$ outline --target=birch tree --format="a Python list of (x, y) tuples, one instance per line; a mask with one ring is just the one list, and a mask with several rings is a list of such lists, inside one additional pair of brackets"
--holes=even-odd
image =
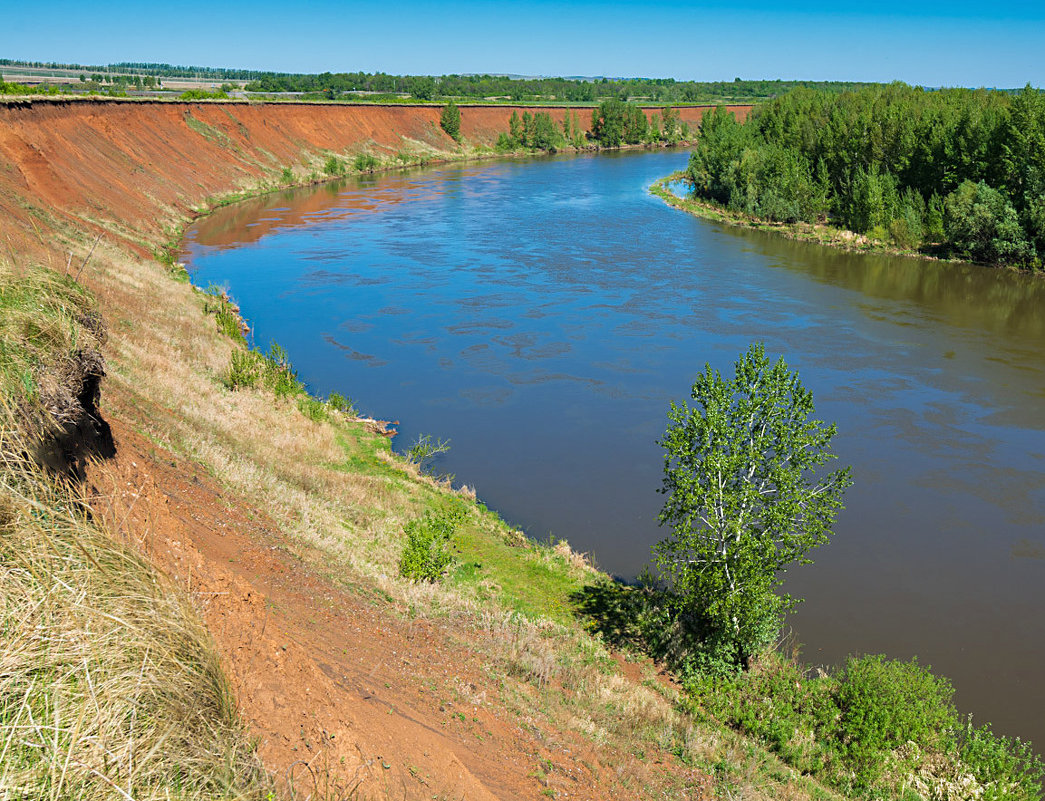
[(736, 362), (733, 380), (726, 380), (708, 364), (692, 385), (692, 403), (671, 404), (668, 429), (661, 443), (665, 449), (665, 470), (662, 491), (667, 497), (658, 521), (672, 527), (672, 534), (655, 547), (656, 562), (670, 586), (680, 619), (717, 649), (721, 657), (746, 667), (751, 656), (767, 646), (777, 636), (784, 612), (797, 601), (776, 592), (790, 564), (812, 563), (806, 553), (827, 542), (845, 490), (852, 483), (848, 467), (829, 474), (823, 466), (835, 456), (828, 450), (836, 428), (815, 419), (812, 395), (782, 358), (771, 364), (762, 345), (756, 343)]

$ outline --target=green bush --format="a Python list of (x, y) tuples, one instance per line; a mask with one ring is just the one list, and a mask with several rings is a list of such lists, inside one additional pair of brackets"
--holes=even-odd
[(378, 165), (377, 159), (372, 154), (366, 153), (360, 153), (355, 158), (354, 163), (354, 167), (357, 172), (373, 172)]
[(224, 91), (209, 91), (198, 89), (192, 89), (184, 92), (179, 95), (179, 100), (200, 100), (223, 99), (228, 99), (228, 94)]
[(336, 156), (330, 156), (324, 164), (324, 172), (329, 175), (333, 176), (338, 175), (343, 175), (345, 171), (344, 165)]
[(294, 181), (294, 174), (292, 168), (288, 166), (283, 168), (280, 178), (281, 182), (285, 184), (292, 184)]
[(958, 727), (958, 717), (953, 701), (954, 690), (947, 678), (935, 676), (915, 661), (886, 660), (881, 654), (858, 658), (850, 658), (843, 672), (838, 693), (839, 729), (848, 757), (853, 763), (862, 781), (869, 782), (877, 776), (888, 753), (909, 742), (928, 750), (943, 750)]
[(428, 514), (421, 518), (410, 521), (404, 529), (407, 538), (400, 558), (399, 567), (400, 576), (411, 580), (437, 582), (454, 561), (454, 557), (451, 551), (451, 539), (464, 515), (460, 510), (455, 511), (438, 515)]
[(230, 363), (224, 377), (224, 383), (230, 389), (234, 390), (244, 388), (248, 389), (256, 386), (261, 375), (261, 365), (256, 352), (236, 349), (232, 351)]
[(334, 392), (329, 395), (327, 401), (327, 405), (334, 410), (349, 415), (356, 415), (357, 412), (352, 401), (340, 393)]

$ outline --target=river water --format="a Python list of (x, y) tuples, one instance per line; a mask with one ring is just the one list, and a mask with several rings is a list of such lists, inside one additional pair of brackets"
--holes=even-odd
[(607, 571), (633, 577), (649, 559), (651, 545), (666, 534), (656, 526), (663, 458), (658, 444), (670, 400), (686, 398), (695, 373), (707, 362), (726, 373), (752, 340), (762, 340), (771, 355), (783, 354), (813, 392), (819, 418), (837, 423), (836, 464), (852, 464), (854, 479), (831, 544), (811, 554), (816, 563), (790, 572), (787, 588), (805, 601), (789, 622), (810, 664), (838, 664), (850, 652), (917, 658), (955, 681), (960, 708), (999, 731), (1045, 742), (1045, 280), (975, 267), (850, 254), (708, 223), (669, 208), (645, 191), (653, 180), (686, 164), (684, 152), (655, 152), (498, 162), (379, 176), (277, 195), (220, 210), (188, 231), (185, 257), (195, 283), (227, 285), (253, 326), (259, 347), (279, 341), (314, 392), (343, 392), (364, 412), (401, 422), (397, 446), (403, 450), (422, 432), (451, 440), (451, 451), (433, 466), (476, 488), (481, 499), (535, 538), (563, 537)]

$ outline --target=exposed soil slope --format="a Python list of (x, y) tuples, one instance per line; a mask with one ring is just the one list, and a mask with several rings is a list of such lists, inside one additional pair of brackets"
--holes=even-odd
[[(368, 152), (389, 155), (402, 151), (435, 155), (454, 152), (458, 146), (439, 127), (440, 107), (424, 106), (132, 102), (47, 100), (0, 105), (0, 236), (17, 252), (40, 252), (46, 245), (38, 234), (52, 215), (96, 232), (106, 228), (139, 249), (162, 235), (164, 222), (190, 213), (205, 198), (256, 184), (285, 168), (313, 164), (324, 153)], [(527, 110), (521, 107), (467, 107), (461, 107), (461, 131), (466, 144), (492, 146), (500, 133), (507, 131), (510, 114)], [(706, 108), (686, 107), (679, 109), (681, 119), (696, 126)], [(582, 128), (590, 124), (590, 110), (574, 109)], [(560, 121), (567, 110), (544, 107), (547, 112)], [(751, 108), (740, 105), (733, 110), (742, 118)]]

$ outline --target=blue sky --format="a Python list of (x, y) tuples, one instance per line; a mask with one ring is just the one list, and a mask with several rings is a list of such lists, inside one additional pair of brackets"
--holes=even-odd
[(678, 79), (787, 78), (899, 81), (930, 86), (1045, 86), (1045, 1), (986, 2), (917, 2), (773, 2), (765, 0), (648, 3), (614, 0), (563, 3), (540, 0), (453, 3), (406, 0), (395, 2), (215, 2), (133, 3), (120, 0), (103, 3), (42, 2), (11, 4), (0, 27), (0, 57), (84, 63), (147, 61), (299, 72), (348, 71), (443, 74), (457, 72), (674, 77)]

